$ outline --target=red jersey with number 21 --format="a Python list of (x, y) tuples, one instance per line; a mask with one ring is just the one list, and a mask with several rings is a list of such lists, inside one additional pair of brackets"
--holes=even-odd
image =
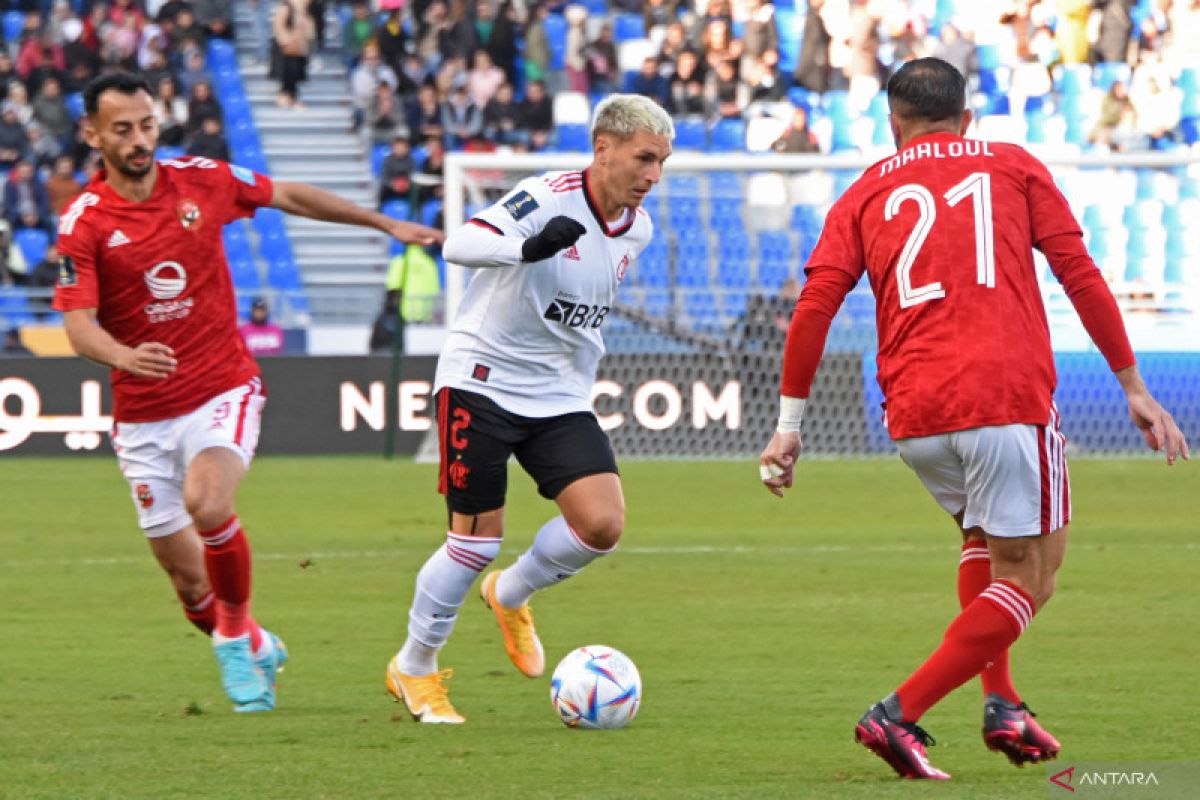
[(123, 422), (147, 422), (181, 416), (258, 375), (258, 367), (239, 335), (236, 300), (222, 242), (222, 226), (270, 203), (273, 183), (263, 175), (205, 157), (159, 161), (154, 191), (144, 203), (122, 199), (98, 174), (64, 211), (60, 219), (58, 244), (61, 257), (54, 307), (63, 311), (96, 307), (99, 324), (115, 339), (132, 348), (144, 342), (159, 342), (172, 348), (178, 363), (175, 372), (165, 379), (141, 378), (120, 370), (111, 370), (115, 420)]
[(877, 301), (878, 381), (885, 397), (889, 434), (896, 439), (1002, 424), (1047, 424), (1056, 378), (1047, 322), (1031, 248), (1048, 236), (1080, 232), (1069, 206), (1045, 166), (1019, 146), (937, 133), (914, 139), (895, 155), (872, 166), (833, 206), (805, 271), (833, 268), (845, 271), (856, 280), (866, 271)]

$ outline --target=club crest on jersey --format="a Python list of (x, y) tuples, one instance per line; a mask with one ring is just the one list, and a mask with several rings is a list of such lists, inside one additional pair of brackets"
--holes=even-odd
[(155, 500), (149, 485), (144, 483), (138, 483), (135, 488), (137, 500), (140, 507), (144, 509), (150, 509), (154, 504)]
[(630, 263), (630, 254), (627, 250), (618, 264), (616, 271), (616, 277), (619, 284), (624, 278)]
[(457, 460), (448, 467), (448, 478), (453, 487), (460, 490), (465, 490), (467, 487), (467, 482), (470, 470), (461, 460)]
[(184, 199), (179, 204), (177, 210), (178, 217), (182, 226), (186, 229), (192, 231), (198, 230), (201, 226), (203, 221), (200, 208), (195, 202), (189, 199)]
[(531, 213), (538, 208), (538, 204), (529, 192), (525, 191), (520, 191), (504, 202), (504, 207), (514, 219), (519, 221)]
[(57, 286), (62, 287), (71, 287), (77, 285), (77, 275), (75, 266), (71, 257), (64, 255), (58, 259), (58, 265)]
[(472, 379), (482, 382), (487, 382), (490, 375), (491, 368), (485, 365), (476, 363), (474, 366), (472, 373)]

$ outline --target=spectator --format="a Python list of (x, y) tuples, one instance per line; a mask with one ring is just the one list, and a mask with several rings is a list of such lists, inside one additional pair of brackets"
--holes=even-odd
[(405, 116), (390, 86), (381, 83), (377, 88), (372, 102), (367, 111), (367, 124), (373, 147), (391, 142), (396, 135), (408, 136), (408, 132), (405, 126)]
[(325, 47), (326, 11), (326, 0), (309, 0), (308, 11), (312, 23), (313, 35), (313, 48), (317, 51)]
[[(108, 18), (113, 25), (120, 27), (126, 24), (127, 20), (131, 20), (133, 29), (140, 33), (146, 22), (145, 14), (133, 0), (113, 0), (112, 4), (109, 9)], [(203, 44), (202, 40), (198, 43)]]
[(368, 42), (372, 39), (374, 24), (369, 15), (370, 11), (364, 0), (356, 0), (352, 5), (352, 16), (343, 31), (342, 51), (349, 68), (354, 69), (361, 59)]
[(949, 63), (957, 69), (968, 81), (979, 73), (979, 64), (976, 44), (971, 40), (962, 36), (957, 27), (948, 23), (942, 26), (939, 43), (932, 55)]
[(1176, 0), (1171, 6), (1170, 18), (1171, 45), (1167, 53), (1172, 66), (1177, 69), (1200, 64), (1200, 0)]
[(667, 27), (659, 53), (660, 66), (668, 78), (674, 71), (679, 55), (690, 47), (682, 23), (674, 22)]
[(16, 110), (11, 101), (4, 101), (0, 106), (0, 168), (9, 169), (28, 154), (29, 145), (25, 128), (17, 118)]
[(742, 73), (742, 81), (748, 90), (750, 102), (772, 102), (781, 100), (786, 97), (785, 88), (777, 73), (778, 53), (769, 49), (745, 66)]
[(808, 114), (804, 107), (796, 107), (793, 112), (791, 127), (772, 144), (772, 151), (783, 153), (820, 153), (816, 137), (810, 129), (808, 123)]
[(745, 73), (759, 64), (766, 53), (773, 52), (777, 55), (779, 50), (779, 41), (773, 4), (767, 0), (750, 0), (749, 16), (745, 23), (742, 36), (742, 63), (741, 72)]
[(500, 86), (506, 82), (504, 71), (494, 65), (490, 56), (487, 51), (480, 49), (474, 55), (474, 66), (467, 74), (467, 92), (473, 104), (480, 109), (484, 108)]
[(517, 54), (516, 34), (511, 15), (511, 7), (506, 3), (499, 14), (492, 0), (478, 0), (476, 4), (476, 15), (474, 26), (476, 37), (475, 47), (485, 49), (495, 65), (501, 69), (510, 83), (514, 83), (516, 79), (515, 68), (515, 59)]
[(386, 21), (375, 31), (375, 41), (378, 47), (382, 59), (393, 71), (398, 73), (401, 68), (401, 62), (406, 51), (407, 37), (403, 27), (400, 8), (396, 8), (389, 11)]
[(444, 53), (450, 52), (452, 45), (451, 38), (454, 24), (449, 15), (446, 3), (442, 0), (432, 0), (420, 17), (421, 23), (417, 31), (415, 53), (423, 62), (427, 70), (433, 70), (440, 64)]
[(43, 82), (41, 91), (32, 104), (32, 116), (50, 136), (61, 143), (66, 142), (72, 131), (74, 124), (62, 93), (61, 85), (57, 78), (48, 78)]
[(707, 114), (707, 102), (704, 91), (705, 81), (703, 66), (695, 51), (687, 50), (681, 53), (678, 59), (675, 72), (671, 81), (671, 101), (668, 110), (673, 114), (679, 116), (701, 116)]
[(17, 73), (11, 56), (6, 49), (0, 47), (0, 101), (8, 99), (8, 94), (9, 88), (12, 84), (21, 80), (20, 75)]
[(307, 12), (308, 0), (282, 0), (276, 9), (273, 21), (273, 37), (280, 54), (280, 75), (281, 85), (277, 100), (278, 107), (300, 110), (304, 107), (298, 98), (298, 85), (306, 79), (309, 55), (314, 33), (311, 19)]
[(415, 139), (441, 138), (445, 131), (442, 125), (441, 109), (436, 90), (431, 84), (424, 84), (418, 91), (415, 99), (409, 109), (408, 118), (410, 132)]
[(11, 84), (9, 88), (8, 98), (8, 102), (12, 104), (18, 121), (23, 125), (28, 124), (33, 118), (33, 110), (32, 106), (29, 102), (26, 87), (23, 83), (18, 81)]
[(520, 115), (511, 84), (502, 83), (495, 95), (485, 106), (483, 112), (483, 136), (497, 145), (513, 145), (523, 138), (523, 133), (520, 129)]
[(801, 285), (796, 278), (788, 277), (773, 296), (758, 294), (749, 297), (745, 311), (735, 324), (734, 335), (739, 350), (782, 352), (787, 337), (792, 315), (801, 292)]
[(223, 120), (223, 109), (212, 93), (211, 84), (206, 82), (199, 82), (193, 86), (190, 94), (188, 108), (188, 117), (189, 133), (193, 134), (198, 130), (203, 119), (211, 117)]
[(222, 131), (222, 123), (219, 118), (211, 117), (205, 117), (201, 122), (199, 131), (192, 137), (187, 149), (189, 155), (204, 157), (229, 162), (231, 159), (230, 152)]
[(157, 95), (154, 101), (154, 112), (160, 127), (159, 144), (163, 146), (176, 147), (182, 144), (187, 135), (189, 118), (188, 104), (177, 93), (173, 78), (167, 77), (160, 80), (157, 85)]
[(412, 175), (415, 170), (414, 160), (411, 154), (410, 144), (406, 135), (393, 136), (390, 153), (384, 159), (381, 170), (378, 200), (380, 206), (391, 200), (408, 200), (412, 185)]
[(175, 52), (181, 52), (190, 47), (200, 48), (205, 46), (207, 42), (207, 33), (204, 27), (196, 18), (191, 5), (181, 4), (175, 18), (168, 37), (170, 44), (170, 49)]
[(709, 74), (705, 89), (705, 94), (710, 110), (723, 119), (741, 119), (749, 100), (749, 88), (737, 79), (735, 63), (729, 60), (718, 60), (715, 68)]
[(532, 150), (540, 150), (546, 147), (554, 125), (552, 104), (545, 91), (545, 84), (535, 80), (528, 85), (525, 98), (518, 104), (518, 115), (522, 126), (529, 133), (529, 145)]
[(29, 156), (37, 169), (49, 167), (62, 152), (62, 145), (58, 140), (48, 134), (38, 122), (30, 122), (25, 126), (26, 134), (29, 144)]
[(704, 62), (708, 70), (712, 71), (723, 62), (730, 62), (733, 67), (733, 73), (736, 79), (737, 71), (736, 64), (740, 60), (742, 49), (742, 43), (732, 37), (731, 25), (721, 17), (716, 17), (705, 27), (702, 39)]
[(43, 318), (52, 311), (52, 292), (48, 291), (54, 288), (57, 283), (59, 271), (59, 257), (57, 246), (50, 242), (41, 261), (29, 271), (25, 285), (30, 289), (34, 290), (29, 300), (30, 308), (38, 319)]
[(20, 160), (15, 165), (4, 188), (4, 204), (5, 216), (14, 230), (21, 228), (48, 228), (50, 220), (49, 206), (46, 188), (36, 172), (33, 163), (28, 160)]
[(268, 64), (271, 59), (271, 49), (272, 41), (268, 0), (248, 0), (251, 16), (251, 25), (254, 37), (254, 59), (257, 64)]
[(637, 4), (642, 6), (644, 26), (648, 32), (656, 26), (662, 26), (669, 27), (677, 23), (678, 18), (679, 0), (647, 0), (646, 2)]
[(62, 47), (44, 35), (28, 38), (20, 47), (16, 62), (16, 70), (30, 90), (35, 93), (40, 89), (41, 82), (48, 76), (52, 75), (61, 78), (65, 71), (66, 65)]
[(546, 3), (541, 3), (536, 6), (533, 17), (525, 28), (525, 49), (524, 53), (525, 69), (525, 82), (546, 81), (550, 70), (552, 57), (549, 41), (544, 26), (544, 21), (549, 14), (549, 9)]
[(649, 97), (661, 106), (668, 109), (670, 100), (670, 86), (666, 78), (660, 73), (658, 59), (652, 56), (643, 60), (641, 71), (632, 79), (629, 89), (632, 93), (640, 94)]
[(20, 330), (17, 328), (6, 329), (3, 346), (0, 350), (0, 356), (7, 357), (27, 357), (35, 355), (22, 343), (20, 336)]
[(402, 64), (402, 70), (397, 76), (399, 83), (397, 90), (398, 94), (404, 97), (412, 96), (429, 78), (429, 74), (425, 68), (424, 63), (417, 54), (407, 54), (404, 58)]
[(470, 100), (465, 85), (459, 85), (452, 90), (449, 97), (441, 106), (441, 118), (447, 141), (447, 145), (455, 149), (461, 149), (472, 139), (480, 135), (482, 131), (482, 111)]
[(373, 42), (368, 42), (363, 50), (358, 64), (350, 74), (350, 80), (353, 108), (353, 129), (357, 130), (365, 119), (369, 108), (374, 102), (377, 90), (380, 85), (386, 85), (393, 90), (398, 87), (398, 79), (392, 68), (382, 60), (378, 46)]
[(233, 18), (233, 0), (191, 0), (197, 22), (205, 31), (208, 36), (219, 39), (230, 40), (234, 39)]
[(419, 170), (416, 180), (418, 184), (418, 203), (423, 205), (427, 201), (435, 199), (444, 199), (444, 188), (442, 182), (444, 174), (444, 156), (445, 152), (442, 138), (430, 138), (426, 143), (427, 155)]
[(465, 85), (467, 79), (466, 62), (463, 58), (454, 57), (444, 59), (433, 78), (433, 82), (437, 90), (438, 96), (443, 99), (449, 96), (452, 89), (459, 85)]
[(564, 63), (568, 87), (572, 91), (588, 93), (587, 67), (585, 51), (587, 42), (585, 27), (588, 14), (587, 9), (581, 5), (571, 4), (567, 9), (565, 15), (568, 23), (568, 27), (565, 46)]
[(183, 52), (182, 56), (184, 67), (179, 71), (177, 80), (180, 87), (183, 92), (190, 95), (194, 87), (202, 83), (212, 85), (212, 77), (208, 70), (203, 53), (197, 47), (190, 47)]
[(91, 52), (98, 55), (104, 34), (112, 27), (108, 20), (108, 8), (103, 2), (97, 2), (92, 7), (83, 23), (83, 30), (81, 36), (82, 42)]
[[(95, 51), (87, 47), (83, 39), (83, 23), (76, 19), (71, 19), (64, 22), (63, 29), (64, 38), (62, 46), (65, 66), (64, 88), (70, 91), (81, 91), (88, 81), (99, 72), (100, 63)], [(4, 81), (4, 76), (14, 70), (10, 59), (5, 52), (0, 59), (0, 82)]]
[(1066, 65), (1086, 63), (1088, 59), (1088, 46), (1087, 26), (1092, 7), (1092, 0), (1056, 0), (1057, 24), (1055, 28), (1055, 37), (1061, 62)]
[(250, 353), (255, 357), (279, 355), (284, 351), (285, 336), (282, 329), (270, 321), (270, 312), (268, 303), (262, 298), (256, 298), (252, 301), (250, 320), (239, 328), (240, 335)]
[[(401, 291), (397, 289), (387, 289), (383, 306), (379, 312), (372, 326), (369, 342), (370, 353), (377, 354), (389, 353), (394, 346), (399, 346), (398, 336), (400, 328), (400, 313)], [(394, 258), (403, 258), (400, 254)]]
[(75, 173), (75, 165), (70, 155), (60, 155), (54, 162), (52, 171), (46, 182), (46, 189), (49, 209), (52, 216), (57, 217), (61, 215), (62, 211), (71, 200), (82, 191), (83, 186), (77, 179)]
[(0, 285), (24, 284), (28, 273), (28, 266), (22, 251), (13, 241), (11, 224), (5, 219), (0, 218)]
[(613, 93), (618, 74), (618, 60), (611, 26), (605, 23), (601, 28), (597, 39), (588, 44), (584, 52), (588, 83), (590, 92), (601, 95)]
[(1181, 118), (1182, 94), (1179, 89), (1169, 86), (1164, 87), (1157, 78), (1149, 78), (1146, 82), (1145, 88), (1130, 95), (1136, 113), (1138, 130), (1148, 136), (1152, 149), (1164, 149), (1175, 142), (1175, 128), (1179, 125)]
[(1095, 47), (1095, 55), (1099, 62), (1123, 62), (1128, 61), (1133, 28), (1132, 9), (1136, 4), (1136, 0), (1093, 0), (1093, 6), (1100, 9), (1101, 13), (1099, 32)]
[(174, 70), (171, 66), (165, 51), (153, 46), (144, 52), (144, 56), (139, 54), (139, 61), (142, 65), (141, 71), (148, 84), (156, 88), (164, 78), (174, 80)]

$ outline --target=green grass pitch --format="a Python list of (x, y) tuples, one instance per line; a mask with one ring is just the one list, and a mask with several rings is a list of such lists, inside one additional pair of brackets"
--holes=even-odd
[[(255, 550), (255, 615), (287, 640), (293, 658), (280, 680), (280, 707), (274, 714), (235, 715), (223, 697), (207, 642), (187, 625), (137, 529), (127, 490), (111, 458), (0, 460), (0, 798), (685, 798), (1046, 797), (1046, 768), (1016, 769), (981, 745), (978, 682), (953, 693), (922, 721), (938, 740), (930, 759), (955, 775), (947, 785), (898, 781), (883, 763), (852, 742), (852, 725), (866, 706), (891, 690), (932, 650), (955, 611), (956, 532), (898, 460), (805, 461), (797, 488), (782, 502), (761, 490), (751, 462), (626, 463), (627, 527), (622, 549), (575, 579), (536, 598), (534, 605), (550, 668), (572, 647), (598, 642), (624, 649), (641, 668), (645, 703), (631, 727), (615, 732), (571, 731), (558, 724), (548, 701), (548, 679), (524, 679), (509, 665), (492, 619), (471, 595), (441, 661), (456, 669), (451, 696), (469, 721), (461, 727), (417, 726), (383, 692), (384, 665), (401, 641), (415, 571), (444, 535), (444, 508), (433, 490), (435, 467), (363, 458), (259, 459), (240, 493), (240, 511)], [(1013, 652), (1015, 681), (1070, 759), (1195, 759), (1195, 684), (1200, 470), (1133, 459), (1073, 463), (1075, 520), (1058, 594)], [(553, 510), (514, 469), (503, 563), (509, 563)]]

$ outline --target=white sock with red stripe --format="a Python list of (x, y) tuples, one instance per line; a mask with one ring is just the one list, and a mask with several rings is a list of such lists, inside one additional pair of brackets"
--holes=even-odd
[(437, 671), (437, 653), (447, 641), (456, 621), (458, 611), (477, 576), (489, 565), (499, 552), (502, 539), (465, 536), (448, 533), (446, 543), (427, 560), (417, 576), (413, 602), (409, 614), (408, 638), (398, 654), (400, 672), (409, 675), (425, 675)]
[(496, 582), (496, 599), (505, 608), (518, 608), (526, 604), (534, 592), (563, 581), (576, 574), (585, 566), (611, 550), (599, 550), (586, 545), (570, 527), (561, 515), (546, 523), (539, 531), (531, 547), (521, 555), (515, 564), (501, 572)]

